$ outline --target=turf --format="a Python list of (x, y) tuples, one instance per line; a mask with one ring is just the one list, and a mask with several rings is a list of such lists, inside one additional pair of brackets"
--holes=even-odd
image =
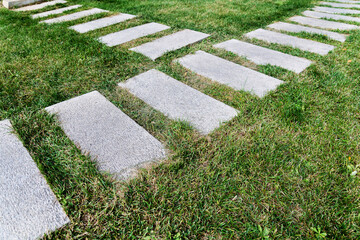
[[(297, 14), (316, 3), (310, 0), (198, 0), (194, 1), (176, 0), (111, 0), (105, 1), (86, 0), (73, 2), (84, 4), (83, 9), (98, 7), (115, 12), (134, 14), (139, 18), (82, 35), (65, 28), (75, 22), (43, 26), (28, 17), (30, 13), (16, 13), (0, 8), (0, 120), (9, 118), (71, 219), (72, 223), (48, 235), (44, 239), (274, 239), (360, 239), (359, 176), (354, 172), (360, 170), (360, 100), (359, 57), (360, 31), (351, 31), (346, 43), (338, 43), (321, 36), (305, 34), (291, 34), (335, 45), (336, 49), (325, 57), (255, 40), (260, 45), (313, 60), (315, 64), (299, 75), (274, 66), (259, 66), (225, 51), (212, 48), (213, 44), (234, 38), (241, 39), (244, 33)], [(169, 159), (143, 170), (138, 177), (128, 182), (116, 182), (109, 176), (98, 172), (95, 163), (81, 153), (62, 131), (55, 119), (44, 112), (42, 108), (96, 89), (152, 134), (164, 143), (169, 151)], [(240, 115), (208, 136), (201, 136), (186, 123), (172, 121), (123, 90), (116, 87), (117, 83), (152, 68), (156, 68), (185, 83), (239, 110)], [(236, 91), (193, 74), (171, 61), (197, 50), (203, 50), (283, 80), (285, 84), (262, 99), (241, 91)], [(210, 33), (212, 37), (200, 43), (165, 55), (154, 62), (141, 55), (126, 49), (185, 28)], [(95, 37), (151, 21), (169, 25), (172, 29), (117, 47), (109, 48), (97, 42)], [(80, 23), (105, 14), (74, 21)]]

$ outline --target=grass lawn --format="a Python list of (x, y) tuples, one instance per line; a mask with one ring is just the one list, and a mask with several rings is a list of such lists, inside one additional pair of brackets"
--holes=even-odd
[[(299, 75), (274, 66), (258, 66), (231, 53), (213, 48), (213, 44), (234, 38), (242, 40), (245, 33), (297, 14), (317, 2), (309, 0), (84, 0), (71, 2), (83, 4), (83, 9), (97, 7), (116, 12), (135, 14), (138, 18), (100, 30), (81, 35), (66, 28), (75, 22), (47, 26), (29, 18), (29, 13), (16, 13), (0, 7), (0, 120), (11, 119), (15, 129), (43, 173), (70, 218), (72, 223), (44, 238), (49, 239), (266, 239), (320, 239), (325, 237), (333, 239), (360, 239), (360, 175), (350, 176), (355, 170), (360, 171), (360, 31), (351, 31), (346, 43), (335, 42), (324, 37), (305, 34), (296, 35), (337, 46), (335, 50), (325, 57), (263, 42), (256, 42), (263, 46), (313, 60), (314, 64)], [(93, 90), (98, 90), (112, 102), (165, 144), (170, 153), (169, 158), (162, 163), (144, 170), (137, 178), (125, 183), (115, 181), (110, 177), (100, 173), (89, 157), (83, 155), (61, 130), (55, 118), (41, 110), (46, 107)], [(201, 136), (185, 123), (170, 120), (124, 90), (115, 87), (118, 83), (152, 68), (156, 68), (181, 81), (239, 110), (239, 116), (207, 136)], [(283, 80), (285, 84), (262, 99), (209, 81), (194, 74), (171, 61), (197, 50), (203, 50)], [(185, 28), (201, 31), (213, 36), (200, 43), (165, 55), (154, 62), (141, 55), (126, 49)], [(95, 37), (151, 21), (169, 25), (171, 29), (119, 47), (110, 48), (96, 41)], [(75, 21), (81, 23), (107, 13)]]

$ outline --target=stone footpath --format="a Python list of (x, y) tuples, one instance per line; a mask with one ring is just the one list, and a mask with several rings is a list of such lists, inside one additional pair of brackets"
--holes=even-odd
[[(96, 91), (47, 107), (46, 111), (57, 116), (60, 124), (65, 133), (80, 149), (85, 154), (89, 154), (93, 160), (97, 162), (99, 170), (111, 173), (118, 179), (127, 179), (138, 168), (146, 164), (166, 158), (166, 150), (160, 142), (98, 92)], [(70, 221), (28, 152), (11, 130), (10, 120), (2, 120), (0, 125), (0, 210), (0, 239), (36, 239), (47, 233), (63, 226)], [(339, 0), (332, 2), (322, 2), (311, 10), (304, 11), (301, 16), (290, 17), (286, 22), (271, 23), (264, 29), (257, 29), (244, 35), (245, 40), (231, 39), (213, 46), (245, 58), (258, 65), (274, 65), (299, 74), (308, 68), (313, 62), (307, 59), (290, 55), (258, 45), (262, 42), (286, 46), (323, 56), (335, 49), (332, 45), (289, 35), (286, 33), (305, 33), (322, 35), (334, 41), (345, 42), (348, 35), (332, 31), (345, 31), (359, 29), (360, 18), (347, 14), (360, 14), (360, 1)], [(157, 70), (153, 69), (118, 84), (118, 86), (125, 89), (152, 107), (171, 119), (185, 121), (201, 134), (205, 135), (210, 133), (221, 125), (237, 116), (237, 110)], [(203, 51), (194, 52), (173, 61), (189, 70), (210, 80), (240, 91), (245, 91), (258, 97), (264, 97), (284, 82), (233, 62)], [(47, 2), (18, 8), (13, 11), (31, 11), (52, 7), (52, 10), (30, 15), (34, 19), (39, 19), (40, 24), (54, 24), (72, 21), (89, 16), (100, 14), (108, 16), (69, 27), (70, 30), (83, 34), (127, 21), (137, 16), (120, 12), (113, 14), (106, 10), (95, 8), (80, 11), (81, 5), (74, 5), (58, 8), (57, 4), (65, 4), (66, 0), (54, 0)], [(130, 49), (154, 61), (168, 53), (198, 43), (211, 35), (189, 29), (185, 29)], [(108, 34), (97, 39), (110, 48), (169, 29), (170, 26), (152, 22)], [(19, 4), (16, 0), (6, 0), (8, 5)], [(245, 42), (252, 39), (256, 40), (257, 44)], [(67, 10), (75, 13), (66, 14)], [(32, 3), (38, 0), (27, 0)]]

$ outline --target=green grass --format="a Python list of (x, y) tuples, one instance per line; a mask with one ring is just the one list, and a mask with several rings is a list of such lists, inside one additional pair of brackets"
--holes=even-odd
[[(0, 8), (0, 119), (11, 119), (15, 129), (51, 186), (72, 222), (64, 228), (49, 234), (45, 239), (292, 239), (320, 239), (325, 236), (331, 239), (360, 239), (360, 201), (359, 175), (351, 176), (352, 172), (360, 169), (360, 58), (358, 51), (360, 31), (351, 31), (348, 40), (342, 44), (322, 37), (305, 34), (296, 35), (335, 45), (336, 50), (324, 57), (289, 48), (257, 41), (260, 45), (310, 59), (316, 62), (304, 72), (298, 75), (277, 67), (259, 66), (225, 51), (212, 48), (212, 44), (233, 38), (242, 39), (244, 33), (297, 14), (315, 3), (310, 0), (111, 0), (105, 1), (86, 0), (75, 2), (84, 4), (84, 8), (98, 7), (117, 12), (136, 14), (138, 18), (105, 29), (82, 35), (66, 29), (71, 24), (41, 25), (28, 17), (29, 13), (16, 13)], [(65, 135), (54, 118), (41, 110), (45, 107), (96, 89), (167, 146), (169, 158), (161, 163), (143, 170), (139, 177), (128, 182), (116, 182), (109, 176), (99, 173), (91, 159), (83, 155)], [(156, 68), (191, 86), (239, 110), (239, 116), (207, 136), (201, 136), (185, 123), (170, 120), (124, 90), (116, 88), (116, 84), (151, 68)], [(236, 91), (196, 75), (171, 61), (177, 58), (201, 49), (286, 81), (278, 89), (261, 99), (241, 91)], [(168, 54), (153, 62), (139, 54), (128, 51), (128, 48), (184, 28), (210, 33), (212, 37), (200, 43)], [(109, 48), (97, 42), (94, 38), (110, 32), (153, 21), (169, 25), (172, 29), (119, 47)], [(80, 23), (97, 17), (89, 17), (75, 22)]]

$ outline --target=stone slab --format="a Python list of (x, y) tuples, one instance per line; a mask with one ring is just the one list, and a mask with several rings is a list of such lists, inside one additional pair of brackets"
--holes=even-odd
[(12, 127), (9, 120), (0, 121), (0, 239), (29, 239), (33, 240), (40, 238), (46, 233), (53, 231), (61, 227), (70, 222), (66, 214), (33, 160), (30, 155), (16, 135), (12, 133)]
[(168, 26), (156, 23), (153, 22), (127, 29), (117, 32), (106, 35), (99, 38), (99, 41), (110, 47), (120, 45), (133, 40), (149, 35), (153, 34), (169, 29), (170, 27)]
[(360, 4), (346, 4), (342, 3), (328, 2), (320, 2), (321, 5), (325, 5), (333, 7), (342, 8), (360, 8)]
[(38, 4), (24, 7), (13, 10), (16, 11), (29, 11), (38, 10), (46, 7), (51, 6), (58, 4), (63, 4), (67, 2), (68, 1), (62, 0), (56, 0), (52, 1), (45, 2)]
[(358, 4), (360, 4), (360, 1), (348, 0), (332, 0), (332, 2), (348, 3)]
[(85, 33), (91, 31), (109, 26), (120, 23), (125, 21), (136, 17), (135, 15), (125, 14), (119, 14), (117, 15), (103, 18), (77, 25), (69, 27), (69, 28), (74, 30), (80, 33)]
[(210, 36), (211, 35), (207, 34), (187, 29), (180, 31), (175, 33), (161, 38), (156, 40), (131, 49), (130, 50), (140, 53), (148, 57), (153, 60), (155, 60), (163, 55), (168, 52), (176, 50), (189, 45), (200, 41)]
[(233, 39), (219, 44), (214, 45), (214, 47), (224, 49), (240, 56), (246, 57), (251, 61), (255, 63), (260, 65), (264, 65), (268, 64), (281, 67), (296, 73), (300, 73), (312, 64), (312, 61), (302, 58), (286, 54), (266, 48), (255, 45), (237, 40)]
[(3, 0), (2, 3), (4, 7), (10, 9), (15, 7), (19, 7), (23, 6), (28, 5), (42, 1), (43, 0)]
[(40, 13), (32, 15), (30, 16), (34, 19), (41, 18), (49, 16), (63, 13), (70, 10), (76, 9), (82, 6), (83, 5), (75, 5), (67, 7), (66, 7), (53, 10)]
[(348, 30), (359, 29), (360, 27), (355, 25), (337, 22), (319, 19), (316, 19), (308, 17), (299, 16), (295, 16), (288, 19), (291, 21), (296, 22), (303, 25), (307, 25), (312, 27), (316, 27), (324, 29), (337, 30)]
[(336, 14), (323, 13), (314, 11), (304, 11), (302, 14), (305, 16), (315, 18), (323, 18), (335, 20), (340, 20), (347, 21), (356, 22), (360, 23), (360, 18), (356, 17), (340, 15)]
[(105, 10), (97, 8), (93, 8), (91, 9), (82, 11), (66, 15), (55, 18), (47, 19), (49, 20), (40, 21), (40, 23), (45, 23), (49, 24), (58, 23), (76, 20), (82, 18), (93, 15), (101, 13), (109, 12), (106, 10)]
[(347, 3), (360, 3), (360, 1), (345, 0), (332, 0), (332, 2), (336, 2)]
[(276, 32), (266, 30), (262, 29), (258, 29), (256, 30), (245, 34), (245, 36), (252, 39), (254, 38), (265, 41), (270, 43), (274, 43), (282, 45), (290, 46), (301, 50), (319, 54), (321, 55), (325, 55), (335, 48), (334, 46), (314, 41), (306, 39), (296, 37)]
[(323, 7), (317, 6), (313, 8), (314, 11), (321, 12), (329, 13), (340, 14), (360, 14), (360, 10), (346, 9), (339, 8)]
[(65, 133), (81, 150), (84, 154), (88, 154), (97, 162), (99, 170), (108, 172), (115, 175), (115, 177), (124, 179), (128, 177), (129, 172), (141, 165), (165, 158), (165, 151), (162, 144), (128, 116), (110, 102), (98, 92), (95, 91), (90, 93), (68, 100), (46, 108), (47, 112), (56, 114), (61, 126)]
[(240, 90), (247, 91), (260, 97), (265, 96), (268, 92), (277, 88), (283, 81), (277, 79), (255, 71), (237, 64), (221, 58), (202, 51), (198, 51), (194, 54), (188, 55), (175, 61), (186, 68), (200, 75), (222, 84), (228, 85), (236, 90)]
[(299, 25), (282, 22), (278, 22), (273, 24), (268, 25), (268, 27), (273, 29), (290, 32), (296, 33), (305, 32), (313, 34), (318, 34), (326, 36), (330, 39), (342, 42), (346, 42), (346, 35), (330, 31), (320, 29), (316, 28), (307, 27)]
[(185, 121), (198, 130), (203, 134), (207, 134), (219, 127), (221, 123), (228, 121), (237, 115), (237, 111), (233, 108), (190, 87), (185, 84), (178, 81), (159, 71), (153, 69), (128, 80), (124, 83), (119, 83), (119, 86), (127, 89), (133, 94), (148, 104), (173, 120), (180, 120)]

